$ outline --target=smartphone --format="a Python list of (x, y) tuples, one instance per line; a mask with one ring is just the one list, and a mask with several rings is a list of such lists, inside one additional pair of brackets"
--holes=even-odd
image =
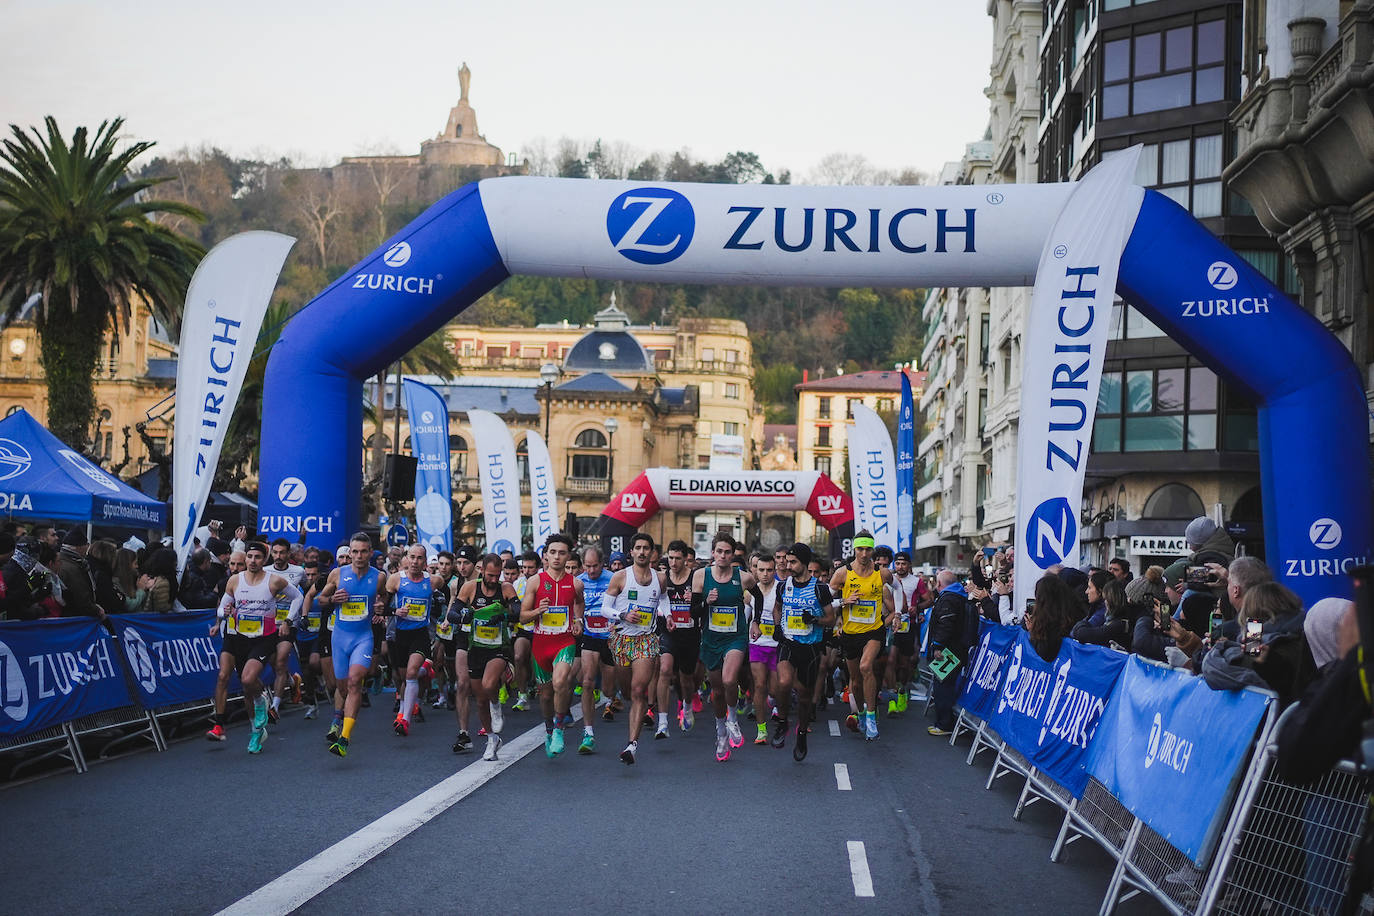
[(1213, 640), (1219, 639), (1219, 631), (1224, 621), (1224, 617), (1220, 611), (1213, 611), (1209, 618), (1209, 637)]
[(1212, 572), (1205, 566), (1188, 566), (1185, 571), (1185, 584), (1190, 587), (1206, 587), (1213, 584), (1212, 577)]
[(1246, 622), (1244, 641), (1245, 651), (1251, 655), (1258, 655), (1262, 644), (1262, 621), (1251, 619)]
[(1033, 612), (1036, 602), (1036, 598), (1027, 598), (1025, 605), (1025, 613), (1028, 615)]
[(1171, 629), (1172, 621), (1171, 608), (1168, 604), (1155, 598), (1155, 602), (1157, 621), (1157, 625), (1160, 630), (1167, 633)]

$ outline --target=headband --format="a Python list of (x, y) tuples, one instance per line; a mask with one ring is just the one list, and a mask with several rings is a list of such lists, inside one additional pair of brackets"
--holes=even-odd
[(873, 537), (858, 537), (853, 542), (853, 546), (856, 548), (862, 547), (873, 548), (875, 544)]

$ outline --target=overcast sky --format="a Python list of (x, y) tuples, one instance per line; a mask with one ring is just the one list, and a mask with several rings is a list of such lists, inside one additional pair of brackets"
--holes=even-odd
[(8, 0), (0, 4), (0, 25), (9, 40), (0, 61), (0, 118), (26, 127), (54, 114), (64, 130), (123, 114), (129, 136), (158, 141), (160, 153), (207, 143), (239, 155), (290, 155), (312, 165), (367, 151), (418, 152), (419, 142), (439, 133), (459, 93), (456, 70), (465, 60), (473, 72), (471, 97), (485, 138), (510, 153), (542, 138), (623, 141), (644, 152), (689, 149), (698, 159), (715, 160), (736, 149), (757, 152), (769, 170), (789, 169), (801, 179), (829, 152), (861, 154), (879, 168), (936, 170), (984, 133), (992, 27), (983, 0), (859, 0), (843, 4), (804, 0), (696, 0), (671, 4), (634, 0), (394, 3), (237, 0), (231, 3), (144, 0), (137, 4), (63, 0)]

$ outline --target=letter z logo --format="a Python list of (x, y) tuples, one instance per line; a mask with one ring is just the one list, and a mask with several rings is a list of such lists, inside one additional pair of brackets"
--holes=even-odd
[(1309, 530), (1309, 538), (1314, 547), (1324, 550), (1333, 549), (1340, 544), (1343, 534), (1341, 527), (1333, 518), (1320, 518), (1312, 523)]
[(695, 225), (694, 210), (686, 197), (675, 191), (662, 188), (644, 187), (624, 192), (613, 200), (608, 210), (606, 223), (609, 240), (621, 255), (637, 264), (660, 265), (673, 261), (685, 252), (693, 237)]
[(1042, 569), (1061, 562), (1076, 542), (1076, 522), (1072, 508), (1065, 497), (1057, 497), (1042, 502), (1032, 512), (1025, 531), (1026, 553), (1035, 564)]

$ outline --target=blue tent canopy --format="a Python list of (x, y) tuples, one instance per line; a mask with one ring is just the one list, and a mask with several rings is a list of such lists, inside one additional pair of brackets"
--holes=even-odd
[(11, 517), (90, 521), (98, 525), (145, 529), (167, 529), (167, 505), (145, 495), (107, 474), (80, 454), (69, 448), (21, 408), (0, 421), (0, 515)]

